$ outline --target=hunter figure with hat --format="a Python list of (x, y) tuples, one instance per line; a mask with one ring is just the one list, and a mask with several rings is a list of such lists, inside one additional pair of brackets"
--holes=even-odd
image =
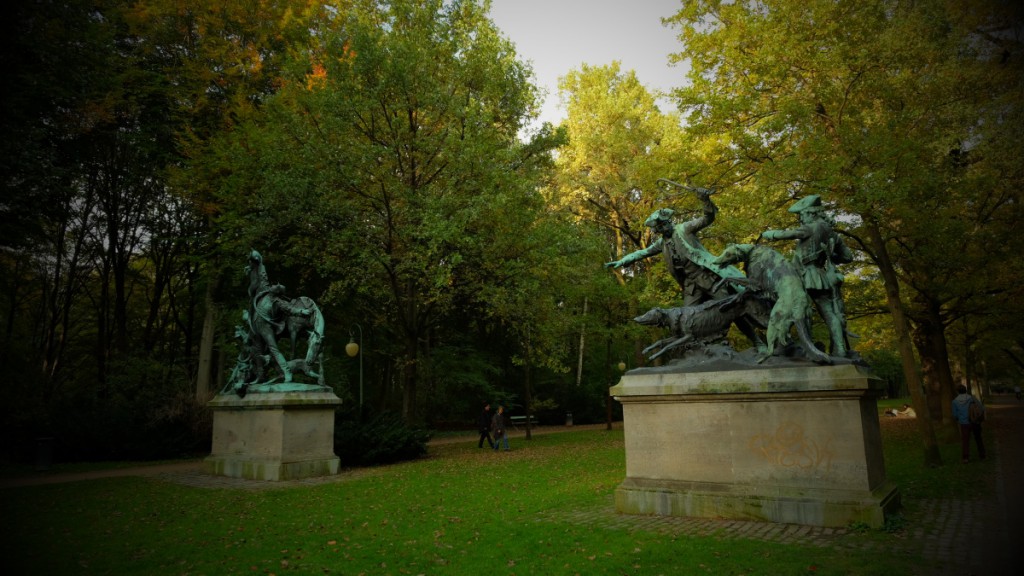
[(800, 227), (788, 230), (770, 230), (763, 233), (762, 238), (768, 240), (798, 240), (794, 252), (794, 262), (801, 274), (804, 286), (829, 330), (831, 342), (830, 353), (834, 356), (845, 357), (849, 355), (850, 347), (847, 338), (845, 314), (841, 291), (843, 276), (837, 269), (835, 265), (853, 262), (853, 254), (834, 230), (832, 221), (823, 211), (820, 195), (809, 195), (792, 205), (788, 211), (799, 215)]
[[(710, 198), (713, 191), (705, 188), (692, 188), (703, 204), (702, 214), (684, 223), (677, 224), (673, 222), (674, 210), (667, 208), (656, 210), (644, 223), (660, 236), (646, 248), (628, 254), (620, 259), (604, 264), (609, 268), (619, 268), (661, 253), (670, 273), (680, 286), (683, 293), (683, 306), (694, 306), (712, 300), (724, 299), (742, 289), (729, 282), (720, 282), (725, 278), (744, 278), (743, 272), (732, 266), (722, 266), (714, 263), (715, 257), (703, 246), (696, 233), (713, 223), (718, 209)], [(744, 317), (735, 322), (738, 328), (759, 350), (764, 348), (765, 344), (754, 328)]]

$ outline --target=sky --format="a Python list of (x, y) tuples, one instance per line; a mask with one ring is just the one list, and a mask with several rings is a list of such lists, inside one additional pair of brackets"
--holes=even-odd
[[(661, 18), (673, 15), (681, 8), (682, 0), (492, 0), (491, 19), (515, 45), (520, 58), (532, 64), (537, 85), (547, 92), (538, 123), (548, 121), (556, 124), (565, 118), (565, 110), (560, 106), (557, 88), (559, 79), (584, 64), (598, 66), (620, 61), (622, 71), (633, 70), (642, 84), (652, 91), (668, 91), (685, 83), (685, 67), (668, 65), (668, 54), (680, 51), (682, 46), (677, 38), (677, 29), (662, 25)], [(666, 100), (658, 103), (670, 108)]]

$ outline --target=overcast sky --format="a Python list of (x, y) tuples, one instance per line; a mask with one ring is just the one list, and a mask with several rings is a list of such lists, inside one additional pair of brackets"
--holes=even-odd
[(662, 25), (661, 18), (673, 15), (680, 9), (683, 0), (493, 0), (491, 18), (514, 44), (521, 59), (532, 63), (537, 84), (548, 92), (539, 120), (557, 123), (565, 118), (565, 110), (560, 107), (557, 90), (558, 79), (585, 63), (589, 65), (606, 65), (618, 59), (623, 71), (634, 70), (640, 82), (649, 89), (667, 91), (685, 84), (685, 70), (680, 66), (668, 66), (668, 55), (680, 51), (681, 45), (676, 37), (676, 29)]

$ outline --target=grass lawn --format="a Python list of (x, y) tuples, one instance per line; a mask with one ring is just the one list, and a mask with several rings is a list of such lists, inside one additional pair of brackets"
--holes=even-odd
[[(343, 480), (314, 486), (280, 487), (257, 491), (194, 488), (153, 479), (119, 478), (0, 490), (0, 514), (5, 528), (0, 547), (6, 574), (140, 574), (153, 575), (306, 574), (610, 575), (705, 574), (753, 575), (820, 574), (908, 574), (908, 567), (926, 567), (927, 559), (881, 554), (865, 544), (899, 537), (899, 518), (889, 530), (855, 530), (844, 536), (842, 546), (816, 547), (751, 540), (671, 535), (616, 525), (612, 511), (612, 492), (625, 476), (623, 431), (590, 430), (535, 436), (532, 441), (513, 440), (513, 451), (500, 453), (476, 448), (476, 440), (431, 446), (429, 458), (404, 464), (346, 472)], [(984, 482), (982, 467), (949, 466), (926, 471), (912, 420), (882, 419), (888, 475), (900, 488), (909, 511), (917, 499), (967, 496)], [(578, 522), (580, 511), (610, 518), (606, 523)], [(956, 446), (942, 446), (947, 462), (956, 462)]]

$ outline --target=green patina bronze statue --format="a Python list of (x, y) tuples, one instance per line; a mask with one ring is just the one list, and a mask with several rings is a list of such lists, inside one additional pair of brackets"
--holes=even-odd
[[(801, 226), (792, 230), (765, 231), (760, 237), (767, 240), (798, 240), (792, 262), (768, 246), (753, 244), (732, 244), (717, 258), (702, 245), (696, 233), (714, 222), (717, 208), (711, 200), (712, 190), (675, 185), (696, 193), (703, 205), (703, 214), (682, 224), (673, 224), (674, 211), (667, 208), (656, 210), (644, 224), (660, 236), (649, 246), (605, 265), (611, 268), (618, 268), (661, 253), (670, 272), (683, 290), (682, 306), (674, 308), (654, 308), (633, 320), (639, 323), (669, 328), (671, 335), (647, 347), (645, 353), (653, 352), (652, 360), (667, 353), (679, 360), (694, 351), (701, 353), (701, 363), (708, 356), (727, 352), (733, 361), (740, 356), (721, 343), (731, 325), (735, 325), (754, 345), (755, 361), (760, 364), (781, 353), (823, 364), (853, 356), (848, 342), (841, 291), (843, 277), (835, 265), (851, 262), (854, 257), (833, 228), (833, 223), (823, 212), (820, 195), (807, 196), (788, 210), (799, 215)], [(809, 313), (812, 301), (828, 327), (831, 337), (830, 357), (811, 340)], [(757, 330), (767, 330), (767, 344)], [(732, 264), (743, 264), (745, 274), (736, 268)]]
[(789, 230), (770, 230), (763, 233), (762, 238), (769, 241), (795, 239), (794, 263), (803, 280), (803, 285), (829, 330), (830, 336), (830, 355), (840, 357), (847, 357), (851, 350), (847, 336), (845, 311), (841, 290), (844, 277), (835, 266), (853, 261), (853, 254), (834, 230), (833, 222), (824, 212), (819, 195), (810, 195), (793, 204), (787, 211), (798, 214), (800, 226)]
[[(246, 270), (249, 280), (248, 291), (250, 306), (242, 314), (243, 324), (235, 327), (235, 335), (240, 341), (240, 353), (224, 392), (233, 392), (241, 396), (254, 392), (276, 392), (318, 390), (326, 387), (324, 383), (321, 356), (324, 327), (322, 314), (313, 300), (307, 297), (289, 299), (285, 297), (285, 287), (279, 284), (270, 284), (260, 253), (252, 249)], [(291, 345), (291, 359), (287, 359), (279, 347), (276, 339), (287, 330)], [(302, 358), (295, 358), (297, 341), (304, 338), (306, 342), (306, 351)], [(302, 381), (296, 381), (296, 375), (302, 375)], [(269, 369), (276, 369), (276, 375)]]
[(742, 282), (748, 288), (748, 292), (754, 292), (770, 304), (766, 325), (767, 335), (767, 349), (758, 355), (757, 362), (762, 363), (776, 353), (781, 351), (789, 345), (791, 327), (795, 331), (805, 357), (821, 364), (831, 364), (831, 359), (814, 344), (810, 335), (810, 323), (807, 317), (810, 307), (810, 300), (798, 272), (791, 262), (773, 249), (765, 245), (743, 244), (730, 244), (715, 261), (721, 264), (743, 264), (746, 277)]
[[(604, 264), (610, 268), (619, 268), (661, 253), (668, 269), (683, 291), (683, 307), (695, 306), (714, 300), (724, 300), (744, 289), (734, 284), (721, 281), (730, 278), (742, 278), (744, 274), (734, 267), (715, 263), (715, 257), (703, 246), (696, 233), (713, 223), (717, 212), (717, 207), (711, 200), (712, 190), (704, 188), (686, 188), (696, 193), (702, 204), (702, 214), (686, 222), (677, 224), (673, 222), (674, 210), (665, 207), (654, 212), (644, 223), (660, 236), (646, 248), (631, 253), (618, 260)], [(742, 315), (733, 322), (758, 350), (764, 350), (765, 344), (748, 316)], [(710, 332), (692, 340), (696, 343), (709, 339), (721, 339), (725, 333)]]

